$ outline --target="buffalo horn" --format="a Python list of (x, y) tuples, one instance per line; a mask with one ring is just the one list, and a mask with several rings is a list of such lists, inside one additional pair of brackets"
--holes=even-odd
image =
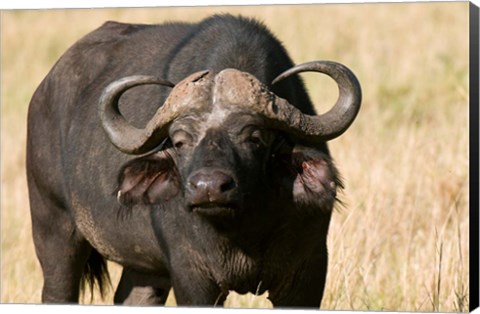
[(136, 86), (151, 84), (174, 87), (174, 84), (168, 81), (145, 75), (135, 75), (122, 78), (113, 82), (105, 88), (100, 98), (99, 107), (99, 113), (103, 127), (112, 143), (120, 150), (126, 153), (133, 154), (141, 154), (155, 148), (158, 144), (166, 131), (162, 125), (169, 123), (169, 117), (167, 113), (155, 114), (159, 117), (162, 117), (161, 121), (154, 125), (149, 122), (144, 129), (139, 129), (130, 124), (121, 114), (119, 108), (119, 100), (122, 94), (129, 89)]
[(345, 65), (330, 61), (313, 61), (296, 66), (282, 73), (273, 80), (272, 85), (293, 75), (303, 72), (316, 72), (323, 73), (334, 79), (338, 86), (339, 90), (339, 96), (335, 105), (326, 113), (316, 116), (312, 116), (301, 113), (298, 109), (291, 105), (286, 100), (279, 98), (276, 99), (275, 104), (278, 109), (278, 113), (275, 118), (299, 137), (312, 142), (328, 141), (339, 136), (348, 129), (359, 111), (362, 97), (360, 84), (354, 74)]

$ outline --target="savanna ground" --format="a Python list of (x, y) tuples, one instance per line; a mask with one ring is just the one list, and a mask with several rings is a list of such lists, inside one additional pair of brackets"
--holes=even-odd
[[(39, 303), (41, 294), (42, 277), (31, 239), (31, 226), (25, 172), (26, 118), (28, 103), (35, 89), (61, 54), (79, 38), (108, 20), (142, 23), (160, 23), (168, 20), (197, 21), (213, 13), (226, 12), (260, 18), (281, 39), (296, 64), (317, 59), (329, 59), (344, 63), (356, 73), (363, 87), (364, 100), (359, 116), (347, 133), (330, 144), (332, 153), (345, 180), (346, 188), (340, 196), (345, 204), (334, 213), (329, 236), (330, 263), (322, 309), (426, 311), (459, 312), (468, 310), (468, 258), (469, 254), (468, 167), (468, 3), (412, 3), (408, 4), (370, 4), (231, 7), (6, 11), (1, 13), (1, 303)], [(335, 83), (326, 77), (308, 73), (305, 77), (312, 98), (321, 112), (333, 104), (337, 95)], [(268, 307), (272, 305), (263, 297), (242, 296), (231, 293), (226, 304), (231, 307)], [(110, 264), (113, 286), (119, 281), (120, 266)], [(112, 303), (112, 290), (104, 301), (95, 293), (93, 303)], [(82, 302), (89, 303), (89, 297), (84, 297)], [(172, 296), (167, 304), (175, 304)]]

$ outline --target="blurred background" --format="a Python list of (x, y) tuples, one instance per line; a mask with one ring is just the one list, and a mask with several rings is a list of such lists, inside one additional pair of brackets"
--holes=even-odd
[[(362, 85), (364, 98), (358, 119), (344, 135), (330, 143), (331, 152), (347, 186), (340, 196), (345, 205), (339, 206), (333, 216), (328, 242), (330, 262), (322, 308), (334, 310), (366, 310), (468, 312), (469, 255), (468, 160), (468, 2), (431, 3), (294, 5), (176, 8), (34, 10), (12, 10), (1, 13), (1, 303), (39, 303), (41, 298), (42, 276), (31, 238), (31, 227), (25, 171), (26, 119), (29, 101), (35, 89), (61, 55), (76, 41), (108, 20), (137, 23), (162, 23), (166, 21), (198, 21), (214, 13), (230, 13), (254, 17), (264, 22), (284, 44), (296, 64), (321, 59), (341, 62), (354, 70)], [(324, 75), (304, 74), (312, 100), (320, 113), (331, 107), (338, 94), (335, 83)], [(265, 296), (239, 295), (231, 292), (227, 300), (228, 307), (271, 307)], [(109, 263), (113, 286), (119, 281), (120, 266)], [(113, 288), (103, 301), (95, 291), (94, 304), (112, 304)], [(91, 303), (88, 292), (81, 302)], [(175, 305), (173, 294), (167, 304)]]

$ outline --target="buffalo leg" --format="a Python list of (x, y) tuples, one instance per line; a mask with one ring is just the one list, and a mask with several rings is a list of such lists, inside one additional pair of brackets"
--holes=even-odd
[[(223, 292), (217, 284), (199, 273), (200, 272), (187, 272), (180, 271), (172, 274), (172, 282), (177, 305), (200, 306), (212, 306), (223, 305), (228, 293)], [(178, 268), (182, 270), (182, 267)]]
[(85, 264), (91, 251), (91, 247), (79, 232), (77, 232), (72, 216), (66, 209), (61, 206), (59, 201), (55, 197), (48, 193), (41, 193), (34, 184), (30, 184), (29, 188), (31, 209), (33, 238), (37, 256), (40, 262), (43, 273), (44, 281), (42, 293), (42, 303), (78, 303), (81, 278)]
[(269, 299), (271, 300), (274, 307), (298, 307), (319, 308), (322, 300), (325, 283), (327, 270), (327, 254), (323, 254), (313, 259), (311, 259), (297, 275), (295, 279), (295, 284), (288, 292), (284, 291), (281, 292), (273, 290), (269, 295)]
[(128, 268), (124, 268), (120, 281), (115, 293), (114, 300), (114, 304), (137, 305), (164, 305), (167, 299), (171, 287), (168, 275), (162, 276), (156, 276), (149, 274), (145, 274)]

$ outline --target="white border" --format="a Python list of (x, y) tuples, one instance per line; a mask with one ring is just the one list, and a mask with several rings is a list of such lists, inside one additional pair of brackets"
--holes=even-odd
[[(0, 4), (0, 9), (64, 9), (79, 8), (105, 8), (120, 7), (122, 8), (143, 7), (198, 6), (221, 5), (264, 5), (279, 4), (283, 5), (292, 4), (307, 4), (316, 3), (320, 4), (341, 3), (370, 3), (423, 2), (468, 2), (465, 0), (422, 0), (411, 1), (389, 0), (328, 0), (318, 1), (272, 0), (199, 0), (195, 1), (189, 0), (169, 0), (165, 1), (157, 0), (76, 0), (63, 1), (53, 0), (44, 1), (22, 0), (3, 0)], [(472, 0), (478, 7), (480, 0)]]
[[(0, 10), (25, 9), (59, 9), (90, 8), (110, 8), (167, 7), (225, 5), (247, 5), (296, 4), (309, 4), (316, 3), (320, 4), (343, 3), (396, 3), (400, 2), (404, 3), (415, 2), (468, 2), (465, 0), (421, 0), (411, 1), (389, 0), (325, 0), (321, 1), (269, 0), (199, 0), (195, 1), (183, 0), (170, 0), (166, 1), (156, 0), (79, 0), (59, 1), (50, 0), (46, 1), (20, 0), (3, 0), (0, 4)], [(1, 313), (18, 313), (23, 311), (53, 314), (69, 312), (74, 313), (83, 313), (87, 311), (91, 314), (98, 313), (113, 313), (117, 314), (130, 313), (135, 313), (139, 310), (143, 313), (197, 313), (201, 314), (214, 313), (227, 313), (252, 314), (269, 312), (274, 313), (282, 312), (290, 314), (297, 314), (311, 312), (308, 310), (293, 310), (283, 311), (260, 309), (229, 309), (161, 307), (132, 307), (110, 306), (86, 305), (79, 306), (65, 305), (32, 305), (10, 304), (0, 304)], [(328, 311), (322, 310), (318, 312), (323, 314), (352, 313), (361, 313), (363, 312), (343, 311)], [(480, 7), (480, 0), (471, 0), (471, 2)], [(471, 313), (480, 314), (480, 308), (478, 308)], [(397, 313), (399, 312), (381, 312), (382, 314)], [(400, 312), (408, 314), (417, 312)]]

